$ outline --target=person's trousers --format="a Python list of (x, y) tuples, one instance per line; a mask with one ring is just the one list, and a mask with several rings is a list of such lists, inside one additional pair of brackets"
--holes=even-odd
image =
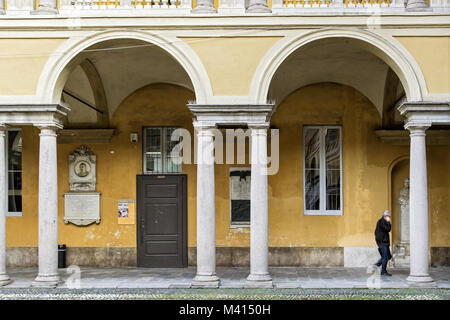
[(381, 257), (377, 263), (375, 264), (378, 266), (382, 265), (382, 270), (381, 272), (382, 274), (387, 272), (386, 267), (387, 267), (387, 263), (392, 257), (391, 252), (390, 254), (390, 249), (388, 245), (379, 245), (379, 246), (378, 250), (381, 256)]

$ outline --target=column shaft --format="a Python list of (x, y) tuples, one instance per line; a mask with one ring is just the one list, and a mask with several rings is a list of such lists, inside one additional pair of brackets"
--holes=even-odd
[(251, 128), (251, 137), (252, 141), (251, 150), (251, 202), (250, 206), (251, 216), (250, 245), (250, 274), (247, 278), (246, 287), (272, 287), (272, 280), (268, 270), (268, 189), (267, 166), (267, 128)]
[(216, 258), (215, 229), (215, 199), (214, 176), (214, 134), (212, 128), (199, 128), (197, 135), (198, 142), (197, 149), (197, 273), (192, 283), (193, 286), (200, 287), (218, 287), (220, 283), (219, 279), (216, 275)]
[(5, 139), (6, 133), (6, 128), (0, 126), (0, 286), (6, 285), (10, 283), (11, 281), (6, 271), (6, 223), (7, 203), (7, 199), (6, 197), (7, 191), (6, 159), (5, 147), (6, 143)]
[(38, 205), (39, 227), (39, 251), (38, 249), (39, 272), (37, 277), (33, 283), (34, 286), (46, 286), (53, 287), (57, 285), (59, 281), (58, 268), (58, 210), (57, 177), (57, 136), (54, 128), (42, 127), (40, 135), (39, 164), (39, 201)]
[(427, 177), (426, 148), (425, 131), (429, 125), (413, 126), (407, 124), (406, 128), (410, 131), (410, 138), (411, 142), (410, 147), (410, 275), (407, 280), (413, 282), (430, 282), (434, 280), (429, 276), (428, 267), (429, 261), (428, 257), (429, 253), (428, 240), (428, 210)]

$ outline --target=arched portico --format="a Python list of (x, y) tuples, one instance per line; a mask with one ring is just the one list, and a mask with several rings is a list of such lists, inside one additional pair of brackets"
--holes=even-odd
[[(113, 107), (108, 110), (107, 102), (102, 106), (106, 117), (113, 112), (119, 103), (132, 91), (144, 85), (161, 82), (178, 84), (194, 91), (196, 101), (206, 102), (208, 97), (211, 93), (210, 82), (202, 65), (197, 57), (185, 43), (175, 37), (171, 39), (166, 38), (146, 32), (130, 31), (108, 31), (93, 34), (81, 40), (77, 39), (69, 39), (58, 49), (58, 53), (51, 56), (47, 62), (40, 77), (36, 93), (36, 104), (42, 105), (33, 109), (29, 108), (25, 111), (50, 113), (50, 105), (59, 105), (63, 91), (73, 70), (87, 61), (95, 61), (92, 65), (96, 70), (97, 82), (93, 82), (84, 69), (87, 86), (93, 91), (103, 82), (106, 92), (103, 100), (108, 100), (117, 88), (108, 84), (108, 79), (114, 72), (109, 69), (117, 69), (113, 77), (116, 82), (123, 84), (120, 88), (121, 94), (115, 96)], [(40, 129), (39, 185), (39, 254), (38, 258), (39, 271), (33, 286), (56, 286), (60, 280), (57, 270), (58, 218), (57, 161), (57, 131), (62, 128), (61, 117), (67, 115), (66, 107), (60, 107), (61, 118), (43, 123), (28, 119), (27, 123), (21, 122), (13, 122), (20, 125), (34, 125)], [(145, 56), (137, 60), (120, 60), (113, 53), (107, 64), (98, 62), (104, 62), (108, 55), (96, 56), (92, 52), (99, 52), (105, 49), (118, 52), (117, 47), (130, 51), (134, 47), (143, 48)], [(160, 76), (148, 77), (137, 74), (148, 71), (149, 65), (157, 65), (158, 61), (164, 61), (164, 66), (174, 66), (167, 69), (161, 67), (154, 73), (161, 72)], [(124, 73), (128, 64), (135, 63), (133, 71), (136, 79), (131, 79), (130, 73)], [(11, 117), (6, 119), (3, 123), (7, 125), (12, 123)], [(103, 126), (98, 120), (92, 127)], [(173, 76), (170, 70), (175, 70), (178, 76)], [(156, 57), (157, 61), (144, 60)], [(94, 60), (86, 60), (92, 56)], [(189, 101), (185, 100), (181, 104), (185, 104)], [(124, 47), (127, 43), (131, 48)], [(136, 53), (131, 55), (136, 58)], [(122, 53), (122, 57), (128, 53)], [(96, 105), (98, 99), (94, 99)], [(145, 62), (146, 68), (142, 67)]]
[(153, 45), (159, 47), (170, 55), (184, 70), (188, 75), (192, 84), (195, 94), (198, 103), (206, 103), (208, 99), (212, 94), (209, 78), (200, 60), (190, 47), (182, 41), (176, 37), (170, 38), (148, 32), (122, 30), (120, 31), (107, 31), (94, 33), (84, 39), (71, 38), (64, 42), (58, 50), (58, 54), (52, 55), (47, 62), (41, 74), (36, 91), (36, 95), (41, 103), (59, 103), (62, 91), (70, 73), (71, 68), (76, 66), (82, 56), (83, 51), (95, 45), (109, 40), (126, 39), (132, 39), (146, 42), (149, 46)]
[(291, 54), (305, 46), (319, 40), (336, 38), (351, 39), (357, 41), (362, 47), (382, 60), (397, 74), (404, 88), (408, 101), (422, 101), (427, 94), (426, 84), (422, 73), (417, 63), (411, 55), (398, 41), (393, 38), (388, 39), (373, 32), (346, 28), (327, 28), (311, 32), (295, 37), (287, 37), (276, 44), (265, 56), (256, 72), (252, 82), (250, 93), (250, 97), (258, 103), (262, 103), (267, 101), (269, 91), (274, 75), (281, 65)]

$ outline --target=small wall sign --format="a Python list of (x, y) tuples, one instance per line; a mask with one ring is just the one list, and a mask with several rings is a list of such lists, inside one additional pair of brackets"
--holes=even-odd
[(118, 202), (118, 224), (135, 224), (135, 200), (133, 199), (119, 199)]

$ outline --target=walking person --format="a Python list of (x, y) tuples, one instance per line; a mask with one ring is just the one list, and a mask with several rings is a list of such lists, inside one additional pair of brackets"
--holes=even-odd
[(391, 230), (391, 214), (389, 210), (383, 211), (382, 217), (378, 220), (375, 231), (375, 239), (378, 246), (378, 250), (381, 256), (379, 260), (375, 265), (378, 267), (382, 266), (381, 275), (384, 276), (390, 276), (392, 275), (386, 271), (387, 263), (392, 257), (389, 246), (390, 246), (390, 238), (389, 233)]

